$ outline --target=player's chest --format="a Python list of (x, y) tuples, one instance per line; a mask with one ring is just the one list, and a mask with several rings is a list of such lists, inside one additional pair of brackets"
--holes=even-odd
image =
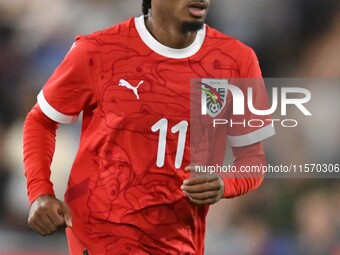
[(221, 64), (217, 54), (212, 54), (195, 58), (179, 59), (170, 59), (158, 58), (153, 55), (130, 54), (129, 55), (116, 53), (103, 60), (100, 69), (98, 87), (98, 106), (108, 122), (132, 122), (136, 125), (147, 122), (153, 123), (160, 119), (165, 118), (176, 123), (184, 120), (189, 121), (190, 117), (190, 97), (192, 93), (192, 81), (198, 78), (215, 78), (236, 77), (237, 68), (231, 64)]
[(133, 56), (126, 59), (120, 59), (112, 62), (107, 68), (102, 69), (107, 71), (100, 76), (105, 78), (101, 80), (99, 86), (99, 104), (104, 112), (113, 112), (119, 115), (127, 115), (133, 113), (147, 113), (163, 115), (165, 114), (172, 115), (182, 115), (188, 111), (190, 96), (190, 79), (198, 76), (191, 70), (189, 65), (183, 61), (179, 63), (175, 61), (159, 61), (140, 56)]
[(118, 56), (102, 60), (102, 66), (100, 67), (98, 83), (98, 96), (100, 103), (111, 102), (111, 103), (124, 104), (128, 102), (137, 105), (147, 105), (162, 109), (161, 105), (166, 105), (167, 111), (180, 105), (183, 107), (189, 103), (191, 90), (190, 84), (193, 79), (202, 78), (229, 78), (237, 76), (237, 67), (229, 64), (222, 64), (215, 54), (193, 58), (179, 59), (167, 59), (156, 57), (152, 54), (149, 56), (140, 54), (120, 55), (117, 52)]

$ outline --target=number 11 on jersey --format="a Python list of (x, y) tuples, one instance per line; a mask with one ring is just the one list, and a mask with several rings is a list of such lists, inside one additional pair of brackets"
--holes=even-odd
[[(168, 121), (166, 118), (162, 118), (151, 127), (151, 131), (155, 132), (159, 131), (159, 138), (158, 143), (157, 158), (156, 163), (157, 167), (163, 167), (164, 165), (166, 149), (166, 141), (168, 126)], [(185, 147), (186, 135), (188, 127), (188, 122), (184, 120), (183, 120), (171, 128), (171, 132), (174, 134), (178, 132), (179, 133), (178, 137), (178, 141), (176, 154), (175, 161), (175, 168), (178, 169), (180, 168), (182, 163), (184, 152)]]

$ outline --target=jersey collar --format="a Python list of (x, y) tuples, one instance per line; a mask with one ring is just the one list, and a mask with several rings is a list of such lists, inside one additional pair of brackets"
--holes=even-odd
[(205, 24), (202, 29), (198, 31), (194, 42), (186, 48), (180, 49), (176, 49), (168, 47), (160, 43), (150, 34), (145, 25), (144, 16), (135, 17), (135, 25), (139, 35), (144, 43), (151, 49), (158, 54), (168, 58), (178, 59), (191, 57), (199, 51), (204, 41), (206, 32), (206, 28)]

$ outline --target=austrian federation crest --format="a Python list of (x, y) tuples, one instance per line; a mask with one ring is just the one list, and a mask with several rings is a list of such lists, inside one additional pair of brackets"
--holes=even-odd
[(202, 81), (198, 82), (201, 86), (202, 93), (201, 108), (202, 115), (207, 115), (207, 114), (212, 117), (215, 117), (222, 112), (226, 104), (227, 96), (228, 88), (227, 90), (228, 80), (214, 79), (202, 79)]

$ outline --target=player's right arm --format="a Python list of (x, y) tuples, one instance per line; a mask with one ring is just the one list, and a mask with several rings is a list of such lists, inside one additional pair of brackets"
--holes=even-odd
[(72, 226), (72, 220), (71, 211), (65, 203), (55, 198), (53, 189), (53, 185), (50, 180), (50, 167), (55, 148), (55, 137), (58, 124), (46, 116), (41, 110), (37, 104), (27, 116), (25, 121), (23, 134), (24, 154), (25, 175), (27, 179), (27, 186), (29, 201), (31, 205), (29, 215), (28, 222), (31, 228), (43, 236), (52, 234), (62, 225)]
[(25, 121), (23, 133), (25, 174), (27, 181), (27, 188), (30, 206), (31, 204), (28, 222), (31, 227), (41, 235), (47, 235), (51, 234), (59, 227), (63, 225), (71, 226), (71, 213), (69, 207), (63, 202), (55, 198), (53, 189), (53, 185), (50, 179), (51, 172), (50, 168), (55, 148), (56, 131), (58, 127), (58, 123), (70, 123), (76, 121), (79, 113), (89, 106), (95, 103), (93, 84), (95, 84), (93, 77), (95, 70), (95, 62), (91, 55), (87, 49), (87, 44), (85, 39), (78, 38), (76, 42), (58, 67), (53, 73), (40, 92), (38, 96), (38, 102), (28, 114)]

